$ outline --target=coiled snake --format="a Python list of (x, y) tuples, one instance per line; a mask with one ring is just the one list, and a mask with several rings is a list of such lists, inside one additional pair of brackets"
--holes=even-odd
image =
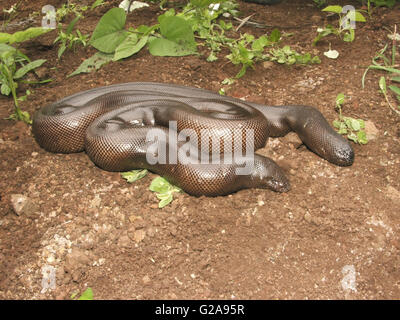
[[(109, 171), (126, 171), (134, 169), (145, 168), (159, 174), (188, 193), (197, 196), (203, 195), (212, 196), (225, 195), (246, 188), (267, 188), (284, 193), (290, 189), (290, 185), (282, 170), (273, 160), (252, 152), (264, 146), (268, 137), (283, 136), (293, 130), (308, 148), (323, 158), (337, 165), (348, 166), (354, 162), (354, 152), (349, 143), (332, 129), (321, 113), (317, 109), (307, 106), (267, 106), (217, 94), (206, 90), (169, 84), (146, 82), (137, 82), (112, 85), (80, 92), (62, 99), (39, 110), (35, 115), (33, 121), (33, 133), (40, 146), (51, 152), (66, 153), (85, 151), (93, 162), (99, 167)], [(242, 168), (249, 163), (249, 171), (240, 173), (238, 169)], [(215, 154), (221, 155), (219, 161), (213, 163)], [(240, 161), (236, 161), (236, 154), (240, 154)]]

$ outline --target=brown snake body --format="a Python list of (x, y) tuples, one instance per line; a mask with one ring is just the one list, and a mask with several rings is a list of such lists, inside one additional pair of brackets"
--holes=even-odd
[[(280, 168), (274, 161), (263, 156), (246, 153), (249, 147), (246, 143), (250, 137), (254, 151), (264, 146), (268, 137), (282, 136), (291, 131), (296, 132), (307, 147), (328, 161), (341, 166), (347, 166), (353, 163), (354, 153), (349, 143), (333, 130), (323, 116), (317, 109), (307, 106), (266, 106), (220, 95), (206, 90), (169, 84), (137, 82), (120, 84), (97, 88), (77, 93), (46, 106), (36, 113), (33, 120), (33, 133), (40, 146), (49, 151), (65, 153), (85, 151), (94, 163), (105, 170), (114, 171), (126, 171), (134, 169), (145, 168), (157, 173), (190, 194), (212, 196), (224, 195), (246, 188), (267, 188), (284, 193), (290, 189), (289, 182)], [(222, 154), (222, 160), (230, 158), (236, 148), (244, 154), (238, 164), (233, 156), (233, 163), (226, 162), (212, 163), (210, 154), (204, 154), (206, 149), (213, 154)], [(164, 162), (150, 163), (148, 159), (150, 147), (154, 147), (155, 142), (157, 147), (151, 156), (160, 156), (160, 150), (165, 153)], [(251, 171), (245, 174), (238, 174), (237, 168), (243, 168), (243, 160), (252, 164)], [(172, 161), (177, 154), (185, 155), (187, 161)], [(174, 145), (171, 141), (171, 132), (175, 132), (179, 138)], [(149, 133), (156, 132), (158, 139), (148, 140)], [(198, 152), (179, 152), (188, 151), (187, 146), (194, 146)], [(168, 130), (172, 123), (176, 124), (176, 131)], [(209, 159), (209, 163), (205, 164), (199, 160)], [(220, 143), (212, 144), (212, 139)], [(181, 133), (185, 133), (182, 140)]]

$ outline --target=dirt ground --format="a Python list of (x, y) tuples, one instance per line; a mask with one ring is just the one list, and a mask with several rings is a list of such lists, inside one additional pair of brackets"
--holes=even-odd
[[(301, 52), (312, 52), (321, 58), (322, 64), (302, 66), (259, 64), (227, 90), (227, 94), (266, 104), (305, 104), (317, 107), (331, 123), (338, 116), (333, 102), (340, 91), (349, 97), (344, 106), (344, 115), (370, 121), (369, 143), (362, 146), (353, 144), (356, 155), (354, 165), (345, 168), (334, 166), (296, 143), (292, 136), (270, 140), (259, 152), (272, 158), (283, 167), (291, 181), (292, 191), (282, 194), (266, 190), (244, 190), (228, 196), (211, 198), (178, 194), (171, 205), (158, 210), (156, 195), (148, 189), (153, 173), (130, 186), (119, 174), (100, 170), (82, 153), (65, 155), (46, 152), (37, 145), (27, 125), (3, 119), (13, 111), (12, 99), (0, 95), (0, 299), (69, 299), (72, 293), (92, 287), (95, 299), (400, 299), (400, 121), (386, 104), (378, 86), (380, 72), (372, 71), (367, 75), (365, 89), (361, 89), (361, 77), (372, 58), (388, 41), (386, 27), (400, 26), (400, 4), (391, 10), (379, 7), (365, 24), (357, 23), (355, 42), (348, 44), (333, 36), (311, 47), (317, 28), (331, 19), (310, 1), (283, 1), (280, 5), (268, 6), (239, 2), (243, 18), (253, 13), (253, 19), (293, 34), (282, 41)], [(51, 32), (22, 45), (22, 50), (32, 59), (48, 59), (39, 72), (43, 78), (50, 77), (55, 80), (45, 85), (29, 86), (35, 92), (20, 106), (32, 114), (44, 105), (71, 94), (94, 87), (130, 81), (159, 81), (219, 90), (221, 80), (235, 75), (239, 67), (226, 63), (223, 51), (218, 62), (208, 63), (205, 55), (181, 57), (152, 57), (146, 49), (123, 61), (106, 65), (97, 72), (65, 78), (86, 58), (96, 52), (90, 47), (65, 52), (61, 60), (57, 60), (58, 45), (52, 45), (56, 32)], [(128, 25), (153, 24), (162, 12), (156, 4), (128, 15)], [(86, 13), (78, 28), (84, 33), (92, 32), (101, 16), (119, 1), (110, 1), (107, 5)], [(24, 20), (33, 11), (39, 11), (47, 3), (59, 8), (63, 2), (47, 0), (31, 1), (23, 0), (16, 21)], [(13, 211), (12, 201), (17, 193), (27, 197), (27, 204), (19, 216)], [(55, 275), (55, 289), (44, 291), (42, 281), (48, 277), (45, 273)], [(258, 36), (272, 30), (245, 26), (240, 29)], [(336, 61), (322, 55), (330, 46), (341, 53)], [(2, 0), (1, 9), (10, 7), (15, 0)], [(360, 4), (353, 1), (333, 1), (337, 4)], [(39, 19), (24, 27), (40, 25)], [(28, 87), (21, 85), (20, 94)]]

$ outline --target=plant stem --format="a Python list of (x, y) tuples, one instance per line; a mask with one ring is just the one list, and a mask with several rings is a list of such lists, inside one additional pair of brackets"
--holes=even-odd
[(24, 120), (25, 119), (20, 108), (19, 107), (17, 95), (16, 93), (16, 89), (12, 74), (9, 69), (5, 64), (4, 66), (7, 76), (8, 80), (8, 84), (11, 90), (12, 95), (14, 100), (15, 109), (15, 113), (17, 120)]

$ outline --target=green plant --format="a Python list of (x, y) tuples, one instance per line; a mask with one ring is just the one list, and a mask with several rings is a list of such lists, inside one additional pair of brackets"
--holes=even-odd
[(121, 176), (125, 179), (126, 179), (128, 183), (132, 183), (146, 176), (148, 172), (146, 169), (142, 169), (138, 170), (134, 170), (126, 172), (121, 173)]
[(18, 49), (6, 44), (7, 43), (19, 43), (38, 36), (51, 30), (48, 29), (37, 28), (28, 28), (28, 29), (11, 34), (5, 33), (0, 33), (0, 82), (1, 86), (0, 93), (7, 96), (11, 94), (14, 101), (15, 111), (8, 119), (21, 120), (27, 123), (32, 123), (28, 113), (20, 109), (19, 105), (19, 101), (24, 101), (30, 92), (28, 90), (25, 96), (19, 97), (17, 95), (18, 82), (33, 83), (44, 83), (52, 80), (36, 81), (24, 81), (23, 78), (28, 72), (33, 71), (40, 66), (47, 60), (43, 59), (32, 61)]
[(232, 42), (228, 44), (231, 53), (225, 57), (231, 61), (234, 65), (241, 64), (242, 67), (235, 77), (236, 79), (241, 78), (245, 73), (249, 66), (250, 67), (254, 68), (254, 63), (261, 60), (267, 60), (268, 56), (264, 53), (264, 49), (266, 46), (270, 46), (279, 41), (281, 36), (280, 32), (276, 28), (269, 36), (263, 35), (256, 39), (253, 35), (247, 34), (242, 35), (239, 39)]
[[(365, 1), (364, 0), (360, 1), (364, 6), (366, 1), (367, 9), (368, 10), (358, 10), (361, 12), (366, 12), (370, 18), (371, 18), (375, 7), (388, 6), (386, 7), (392, 8), (394, 5), (396, 1), (397, 0), (369, 0)], [(373, 3), (374, 7), (372, 5)]]
[(0, 43), (6, 43), (10, 44), (19, 43), (35, 38), (41, 35), (50, 31), (52, 30), (50, 29), (39, 27), (31, 27), (22, 31), (18, 31), (12, 34), (8, 33), (0, 33)]
[(90, 5), (90, 10), (92, 10), (99, 6), (101, 6), (105, 4), (104, 1), (105, 0), (95, 0), (91, 6)]
[(73, 292), (71, 295), (71, 299), (74, 300), (93, 300), (93, 292), (91, 288), (89, 286), (82, 294), (78, 299), (75, 299), (77, 296), (79, 292), (80, 291)]
[[(83, 72), (89, 72), (112, 60), (117, 61), (131, 56), (135, 54), (147, 45), (150, 53), (156, 56), (180, 56), (198, 54), (197, 46), (205, 46), (210, 50), (207, 57), (207, 61), (211, 62), (218, 59), (217, 55), (223, 47), (231, 51), (226, 57), (231, 63), (242, 66), (234, 78), (227, 79), (224, 83), (230, 83), (243, 76), (249, 67), (254, 68), (256, 61), (274, 59), (274, 54), (269, 55), (265, 52), (265, 48), (274, 45), (280, 41), (281, 33), (276, 28), (269, 35), (265, 34), (257, 38), (252, 35), (245, 33), (236, 38), (228, 37), (225, 32), (233, 30), (232, 23), (224, 21), (221, 17), (238, 15), (237, 2), (224, 0), (217, 4), (213, 4), (214, 0), (191, 0), (178, 14), (173, 8), (158, 17), (158, 24), (151, 26), (142, 25), (136, 28), (125, 29), (126, 13), (122, 8), (112, 8), (100, 19), (90, 39), (89, 44), (97, 49), (101, 54), (97, 53), (82, 63), (70, 76)], [(317, 62), (318, 57), (312, 58), (310, 54), (301, 55), (291, 50), (291, 56), (287, 60), (294, 58), (297, 63), (304, 63)]]
[(9, 9), (5, 9), (5, 8), (2, 10), (4, 14), (3, 23), (2, 21), (2, 26), (1, 30), (5, 30), (10, 22), (11, 21), (18, 15), (18, 7), (21, 1), (19, 1), (11, 6)]
[[(156, 192), (156, 197), (160, 200), (159, 204), (159, 208), (162, 208), (169, 204), (173, 199), (173, 193), (182, 191), (181, 189), (171, 184), (165, 179), (161, 177), (156, 177), (151, 183), (149, 189), (154, 192)], [(146, 169), (140, 169), (138, 170), (134, 170), (122, 173), (121, 174), (122, 177), (127, 180), (128, 183), (132, 183), (146, 176), (148, 172)]]
[(338, 129), (339, 134), (347, 135), (347, 138), (359, 144), (366, 144), (368, 141), (364, 130), (365, 126), (364, 120), (360, 119), (356, 119), (349, 117), (344, 117), (342, 114), (342, 105), (345, 100), (345, 94), (341, 93), (337, 95), (335, 102), (336, 108), (339, 113), (339, 119), (333, 120), (333, 126)]
[(162, 208), (169, 204), (173, 199), (173, 193), (177, 192), (181, 192), (181, 189), (171, 184), (165, 179), (161, 177), (156, 177), (152, 182), (149, 188), (151, 191), (156, 192), (156, 197), (160, 200), (159, 204), (159, 208)]
[[(398, 108), (397, 109), (392, 105), (388, 97), (387, 90), (386, 81), (384, 76), (381, 76), (381, 77), (379, 81), (379, 85), (380, 89), (384, 96), (389, 106), (393, 111), (399, 115), (400, 115), (400, 105), (396, 107)], [(390, 89), (397, 94), (397, 98), (400, 103), (400, 88), (396, 86), (390, 86)], [(400, 82), (400, 79), (398, 79), (399, 80)]]
[(103, 64), (111, 60), (116, 61), (126, 58), (135, 54), (148, 44), (149, 50), (152, 55), (161, 56), (182, 56), (197, 53), (195, 40), (190, 25), (183, 18), (176, 16), (174, 10), (170, 10), (158, 17), (159, 24), (151, 26), (140, 25), (137, 29), (133, 28), (125, 29), (126, 17), (126, 12), (121, 8), (112, 8), (102, 16), (95, 29), (88, 43), (100, 52), (84, 61), (70, 76), (93, 69), (86, 67), (92, 65), (97, 58), (101, 58)]
[(26, 81), (22, 79), (28, 72), (33, 71), (44, 63), (47, 60), (41, 59), (32, 61), (20, 51), (9, 44), (17, 44), (32, 39), (52, 30), (39, 27), (32, 27), (25, 30), (12, 33), (0, 33), (0, 93), (7, 96), (11, 94), (14, 100), (15, 112), (7, 119), (21, 120), (29, 124), (31, 120), (28, 112), (22, 111), (19, 106), (19, 102), (27, 99), (25, 98), (29, 95), (30, 91), (27, 91), (25, 96), (19, 97), (17, 95), (18, 82), (23, 82), (32, 84), (37, 83), (44, 83), (52, 80), (34, 81)]
[[(365, 79), (367, 74), (370, 69), (375, 70), (384, 71), (389, 73), (391, 82), (396, 83), (400, 83), (400, 69), (396, 67), (399, 65), (396, 63), (397, 49), (396, 51), (398, 34), (396, 31), (396, 25), (393, 32), (389, 36), (392, 40), (392, 49), (389, 58), (386, 54), (389, 44), (387, 43), (382, 50), (381, 50), (373, 57), (372, 62), (366, 69), (362, 77), (362, 87), (364, 90), (365, 84)], [(384, 96), (389, 106), (395, 113), (400, 114), (400, 105), (395, 108), (391, 103), (388, 94), (387, 88), (389, 88), (395, 95), (399, 104), (400, 104), (400, 87), (394, 84), (387, 86), (385, 77), (381, 75), (379, 82), (379, 86), (380, 90)]]
[(57, 37), (54, 41), (53, 43), (61, 42), (58, 52), (58, 59), (59, 59), (67, 48), (70, 49), (75, 48), (77, 44), (81, 44), (85, 47), (87, 44), (88, 39), (88, 35), (84, 35), (77, 29), (75, 33), (74, 34), (73, 29), (75, 25), (80, 18), (81, 16), (78, 15), (71, 21), (67, 28), (65, 32), (63, 32), (61, 28), (61, 24), (59, 24), (59, 33)]
[(299, 64), (308, 64), (321, 63), (320, 58), (317, 56), (312, 57), (310, 53), (300, 54), (291, 48), (287, 45), (282, 48), (278, 48), (270, 50), (270, 59), (271, 61), (275, 61), (281, 64), (286, 64), (291, 65), (296, 63)]
[(352, 27), (350, 23), (348, 23), (349, 20), (357, 22), (366, 22), (365, 17), (357, 9), (354, 13), (354, 16), (352, 16), (353, 12), (349, 10), (345, 15), (343, 12), (343, 7), (336, 5), (332, 6), (328, 6), (321, 11), (333, 13), (338, 15), (338, 27), (329, 24), (323, 28), (317, 28), (318, 35), (313, 41), (313, 45), (316, 45), (318, 41), (327, 36), (332, 34), (337, 36), (347, 42), (352, 42), (355, 38), (355, 31)]
[(327, 1), (328, 0), (313, 0), (315, 4), (319, 7), (323, 7), (321, 6), (326, 5)]
[(176, 15), (183, 17), (191, 26), (193, 31), (196, 35), (196, 38), (203, 42), (200, 45), (208, 47), (210, 52), (206, 60), (210, 62), (218, 60), (217, 53), (221, 51), (221, 48), (236, 40), (225, 36), (226, 31), (232, 30), (233, 26), (231, 22), (226, 22), (222, 19), (216, 20), (221, 17), (236, 17), (239, 13), (237, 9), (239, 5), (234, 1), (229, 1), (225, 0), (215, 4), (215, 1), (207, 0), (192, 0), (183, 8), (182, 12)]
[(90, 6), (84, 6), (74, 3), (68, 0), (66, 4), (65, 2), (61, 7), (56, 10), (56, 20), (59, 22), (63, 21), (64, 18), (68, 15), (72, 13), (76, 16), (82, 16), (84, 12), (88, 10)]
[(368, 1), (362, 0), (361, 3), (363, 4), (367, 3), (368, 12), (372, 12), (372, 8), (371, 4), (374, 4), (375, 7), (388, 6), (386, 7), (392, 8), (394, 5), (396, 1), (397, 0), (366, 0)]

